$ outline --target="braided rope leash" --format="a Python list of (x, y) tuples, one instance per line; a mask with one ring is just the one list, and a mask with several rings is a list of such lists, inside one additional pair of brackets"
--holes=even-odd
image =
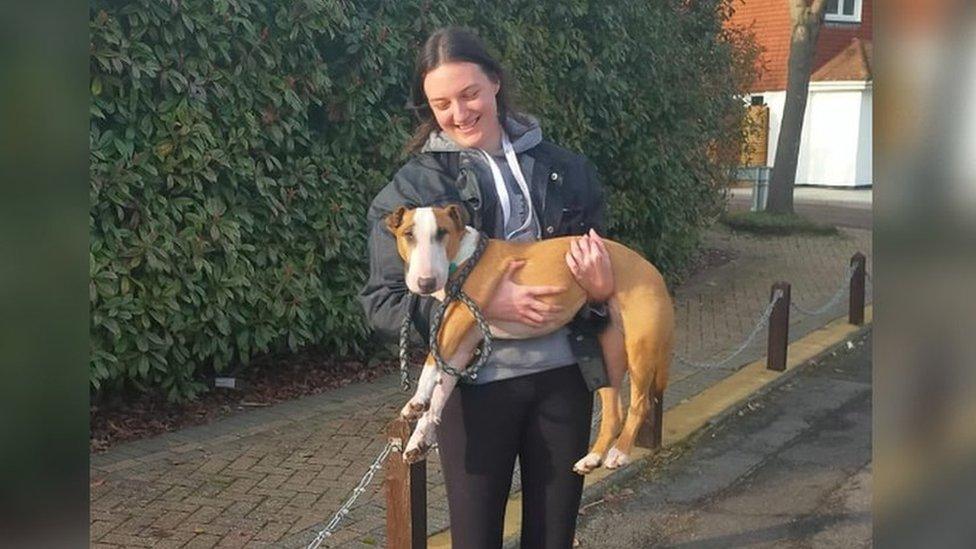
[(404, 392), (410, 391), (410, 384), (408, 372), (408, 336), (410, 325), (410, 311), (413, 309), (418, 296), (412, 292), (408, 292), (407, 300), (408, 299), (407, 311), (402, 321), (399, 334), (399, 358), (400, 366), (401, 388)]
[[(488, 237), (479, 232), (479, 239), (473, 254), (448, 282), (445, 291), (445, 297), (436, 310), (430, 327), (429, 348), (437, 366), (446, 373), (461, 378), (476, 379), (478, 372), (486, 362), (491, 352), (493, 338), (490, 331), (490, 327), (480, 308), (462, 289), (464, 284), (483, 254), (488, 244)], [(484, 339), (476, 362), (463, 370), (456, 369), (449, 365), (441, 355), (437, 336), (448, 306), (455, 300), (460, 301), (469, 309), (478, 324)], [(404, 316), (400, 329), (399, 348), (401, 386), (404, 391), (409, 391), (410, 385), (407, 360), (408, 340), (410, 317), (409, 313)], [(408, 311), (412, 310), (417, 296), (411, 293), (409, 297)]]

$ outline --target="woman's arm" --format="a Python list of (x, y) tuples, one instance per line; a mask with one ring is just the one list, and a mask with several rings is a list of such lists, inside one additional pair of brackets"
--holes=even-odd
[(566, 262), (574, 276), (587, 293), (591, 303), (604, 303), (612, 294), (614, 289), (612, 269), (609, 256), (603, 243), (598, 234), (604, 230), (604, 211), (605, 207), (602, 187), (594, 166), (587, 160), (585, 165), (588, 200), (584, 201), (587, 206), (585, 213), (586, 224), (589, 228), (588, 233), (573, 241), (566, 256)]
[(405, 265), (397, 250), (395, 236), (386, 229), (385, 217), (399, 206), (415, 207), (424, 204), (424, 197), (418, 192), (417, 185), (430, 183), (428, 171), (409, 164), (399, 170), (390, 183), (380, 191), (374, 199), (367, 214), (369, 266), (369, 276), (358, 297), (369, 325), (384, 338), (394, 341), (398, 340), (400, 327), (404, 317), (409, 314), (414, 329), (410, 339), (424, 346), (428, 344), (430, 316), (437, 300), (428, 296), (417, 296), (413, 301), (405, 282)]

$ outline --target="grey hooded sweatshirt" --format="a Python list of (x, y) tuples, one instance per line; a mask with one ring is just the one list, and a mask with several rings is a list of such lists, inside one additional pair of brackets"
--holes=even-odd
[[(381, 334), (396, 339), (404, 315), (410, 315), (414, 343), (426, 344), (429, 337), (430, 317), (436, 300), (426, 295), (410, 302), (404, 279), (404, 265), (397, 252), (395, 240), (383, 221), (384, 217), (401, 205), (412, 207), (453, 204), (462, 204), (468, 215), (470, 225), (494, 238), (503, 238), (504, 230), (501, 208), (489, 166), (481, 151), (461, 148), (440, 132), (432, 132), (421, 151), (408, 161), (373, 201), (367, 217), (369, 225), (370, 276), (360, 295), (369, 324)], [(504, 125), (530, 190), (534, 221), (529, 230), (512, 237), (521, 240), (583, 234), (591, 228), (604, 231), (602, 190), (594, 166), (583, 157), (543, 140), (541, 129), (534, 119), (522, 116), (522, 122), (510, 117)], [(482, 384), (578, 363), (585, 382), (591, 390), (607, 385), (607, 378), (596, 336), (607, 320), (585, 307), (570, 325), (542, 338), (513, 341), (495, 340), (492, 355), (474, 383)], [(518, 226), (523, 220), (515, 218), (521, 194), (503, 155), (495, 157), (512, 198), (513, 213), (510, 225)]]
[[(564, 327), (552, 333), (538, 338), (519, 340), (494, 340), (491, 354), (475, 381), (462, 378), (465, 383), (482, 384), (540, 372), (577, 363), (569, 344), (568, 329)], [(512, 212), (508, 224), (504, 222), (502, 208), (496, 208), (493, 229), (487, 236), (497, 239), (503, 239), (525, 223), (525, 218), (530, 217), (531, 222), (527, 228), (511, 236), (511, 240), (528, 241), (537, 240), (540, 233), (539, 217), (531, 211), (504, 154), (491, 155), (501, 171), (510, 199)], [(531, 156), (521, 154), (542, 142), (542, 133), (536, 119), (526, 117), (526, 124), (510, 119), (506, 125), (505, 130), (512, 144), (526, 181), (532, 181), (532, 169), (535, 163)], [(483, 195), (490, 194), (496, 203), (500, 200), (493, 179), (491, 171), (484, 154), (475, 155), (473, 166), (476, 171), (480, 190)], [(460, 152), (464, 150), (440, 131), (432, 132), (421, 152)]]

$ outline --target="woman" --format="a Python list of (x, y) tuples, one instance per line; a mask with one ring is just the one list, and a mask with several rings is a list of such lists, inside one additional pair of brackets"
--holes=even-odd
[[(582, 234), (566, 260), (591, 302), (570, 326), (538, 339), (494, 342), (492, 355), (474, 382), (461, 382), (446, 406), (437, 434), (450, 511), (452, 543), (460, 549), (501, 547), (504, 512), (517, 456), (520, 462), (523, 500), (522, 548), (571, 548), (584, 479), (572, 471), (573, 462), (586, 454), (589, 439), (593, 390), (608, 383), (595, 338), (606, 316), (602, 304), (613, 291), (609, 259), (595, 231), (603, 231), (603, 198), (594, 167), (584, 158), (543, 140), (537, 121), (512, 110), (506, 76), (475, 34), (465, 29), (445, 28), (432, 33), (419, 55), (412, 95), (421, 121), (407, 149), (414, 155), (374, 200), (370, 209), (370, 277), (360, 296), (369, 321), (379, 331), (395, 338), (404, 315), (410, 315), (417, 336), (426, 343), (434, 298), (418, 298), (411, 308), (404, 280), (404, 269), (392, 235), (384, 229), (383, 217), (400, 205), (412, 207), (457, 203), (465, 206), (471, 225), (494, 238), (525, 240)], [(512, 277), (520, 265), (514, 264), (484, 312), (489, 319), (537, 324), (547, 321), (555, 312), (538, 298), (559, 288), (517, 285)]]

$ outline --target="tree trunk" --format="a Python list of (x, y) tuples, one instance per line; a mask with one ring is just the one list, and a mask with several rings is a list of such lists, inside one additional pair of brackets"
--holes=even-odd
[(813, 56), (823, 17), (826, 0), (815, 0), (808, 7), (805, 0), (789, 0), (792, 24), (787, 89), (783, 114), (772, 172), (770, 178), (768, 198), (765, 211), (772, 213), (793, 213), (793, 192), (796, 175), (799, 151), (811, 72)]

